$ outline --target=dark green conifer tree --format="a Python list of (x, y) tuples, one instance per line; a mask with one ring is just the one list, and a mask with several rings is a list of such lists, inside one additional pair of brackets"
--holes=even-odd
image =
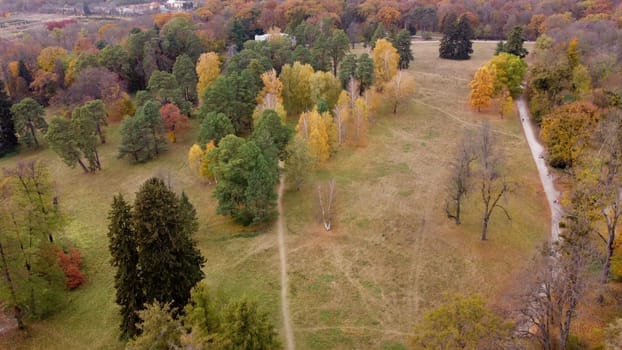
[(439, 56), (442, 58), (458, 60), (466, 60), (470, 58), (470, 54), (473, 52), (472, 47), (473, 30), (467, 17), (463, 15), (458, 18), (457, 19), (455, 14), (448, 14), (443, 21), (441, 26), (444, 36), (443, 36), (439, 50)]
[(406, 69), (409, 67), (409, 63), (413, 60), (413, 55), (411, 49), (411, 35), (409, 31), (405, 29), (403, 29), (393, 36), (391, 36), (390, 40), (393, 45), (397, 50), (399, 55), (399, 63), (398, 65), (399, 69)]
[(508, 39), (506, 43), (500, 42), (497, 47), (495, 54), (503, 52), (509, 53), (517, 56), (523, 58), (529, 53), (523, 46), (525, 39), (523, 33), (523, 28), (520, 26), (515, 26), (512, 30), (508, 35)]
[(191, 288), (204, 277), (201, 269), (204, 261), (191, 238), (197, 227), (196, 222), (196, 217), (190, 204), (186, 199), (183, 204), (175, 193), (170, 190), (161, 179), (151, 178), (144, 183), (136, 195), (133, 213), (133, 220), (138, 248), (138, 263), (141, 273), (141, 278), (144, 289), (146, 302), (151, 303), (155, 301), (162, 303), (169, 303), (179, 311), (189, 300)]
[[(355, 77), (357, 68), (357, 56), (354, 54), (348, 54), (343, 60), (340, 66), (338, 76), (341, 82), (344, 89), (346, 89), (350, 81), (351, 77)], [(372, 67), (373, 70), (373, 64)]]
[(0, 80), (0, 157), (1, 157), (15, 150), (18, 144), (11, 110), (11, 104), (4, 90), (4, 83)]
[(108, 233), (109, 241), (109, 249), (112, 256), (111, 263), (117, 269), (115, 275), (116, 302), (121, 308), (120, 312), (122, 319), (120, 327), (122, 338), (132, 337), (138, 334), (138, 330), (136, 325), (139, 321), (139, 316), (137, 312), (142, 309), (145, 301), (145, 297), (142, 288), (138, 263), (138, 255), (136, 239), (132, 224), (131, 206), (126, 202), (121, 194), (114, 197), (111, 209), (109, 215), (109, 229)]
[(374, 79), (374, 64), (373, 60), (367, 53), (363, 53), (358, 59), (355, 77), (359, 82), (360, 93), (362, 93), (366, 90), (372, 86)]

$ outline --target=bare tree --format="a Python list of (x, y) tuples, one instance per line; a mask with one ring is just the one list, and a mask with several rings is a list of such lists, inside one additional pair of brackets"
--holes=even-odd
[(461, 222), (461, 206), (470, 186), (471, 170), (471, 164), (476, 159), (474, 150), (469, 141), (472, 139), (469, 135), (465, 134), (460, 143), (457, 150), (457, 154), (451, 164), (451, 172), (448, 185), (448, 197), (446, 200), (445, 210), (448, 217), (454, 220), (458, 226)]
[(482, 221), (482, 240), (487, 240), (488, 225), (495, 208), (501, 209), (509, 220), (512, 220), (507, 210), (501, 205), (500, 200), (508, 193), (512, 191), (512, 185), (501, 172), (503, 166), (504, 160), (500, 153), (496, 148), (495, 142), (488, 123), (486, 121), (480, 131), (479, 147), (477, 156), (480, 161), (481, 196), (484, 206), (484, 211)]
[(568, 217), (568, 227), (560, 240), (551, 247), (546, 247), (543, 251), (543, 256), (536, 261), (536, 271), (534, 280), (527, 286), (528, 290), (523, 302), (523, 306), (519, 311), (521, 318), (518, 334), (537, 340), (544, 350), (566, 349), (572, 322), (576, 315), (576, 309), (587, 288), (586, 280), (587, 268), (592, 250), (588, 239), (589, 225), (588, 220), (583, 216), (572, 215)]
[(325, 190), (321, 184), (317, 186), (319, 201), (324, 227), (327, 232), (331, 230), (333, 212), (335, 196), (336, 184), (334, 178), (326, 183)]

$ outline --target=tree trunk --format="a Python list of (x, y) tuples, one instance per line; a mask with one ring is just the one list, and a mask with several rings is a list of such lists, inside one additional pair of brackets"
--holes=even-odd
[(395, 102), (393, 109), (393, 114), (396, 114), (397, 112), (398, 102)]
[(85, 173), (89, 173), (90, 171), (86, 166), (82, 160), (80, 159), (78, 159), (78, 162), (79, 164), (82, 168)]
[(3, 248), (2, 244), (0, 242), (0, 253), (2, 260), (5, 273), (5, 277), (7, 282), (14, 305), (14, 316), (17, 322), (19, 329), (24, 329), (24, 324), (21, 315), (21, 310), (18, 304), (15, 290), (14, 285), (11, 278), (10, 273)]
[(39, 143), (36, 137), (36, 132), (32, 123), (29, 123), (29, 126), (30, 132), (32, 136), (35, 143), (36, 148), (39, 148)]
[(607, 254), (605, 264), (604, 264), (601, 276), (601, 283), (603, 284), (607, 284), (611, 266), (611, 261), (614, 251), (614, 239), (615, 235), (612, 235), (610, 232), (608, 243), (607, 241), (606, 254)]
[(483, 240), (483, 241), (487, 240), (487, 232), (489, 220), (489, 215), (486, 215), (483, 220), (482, 225), (482, 233), (481, 240)]
[(94, 154), (95, 154), (96, 166), (98, 170), (101, 170), (101, 164), (98, 153), (95, 149)]
[(106, 142), (105, 136), (104, 135), (102, 131), (101, 132), (101, 127), (99, 123), (96, 124), (96, 125), (98, 137), (99, 137), (101, 144), (105, 144)]
[(133, 154), (136, 162), (140, 161), (139, 160), (138, 156), (138, 152), (136, 151), (134, 151)]
[(155, 154), (158, 155), (159, 155), (158, 141), (157, 138), (155, 130), (154, 131), (153, 129), (152, 134), (154, 138)]
[(461, 200), (459, 197), (456, 201), (456, 208), (455, 223), (458, 225), (462, 224), (461, 223), (460, 215), (461, 209)]

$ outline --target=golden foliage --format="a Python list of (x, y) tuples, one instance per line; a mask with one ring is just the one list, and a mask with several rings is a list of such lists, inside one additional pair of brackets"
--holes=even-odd
[(8, 70), (12, 78), (17, 78), (19, 75), (19, 62), (17, 61), (10, 61), (8, 65)]
[(339, 146), (343, 144), (345, 140), (346, 132), (346, 126), (350, 117), (351, 112), (350, 103), (350, 97), (347, 92), (342, 90), (340, 94), (336, 105), (333, 110), (334, 122), (337, 134), (337, 145)]
[(210, 9), (206, 7), (201, 7), (197, 9), (194, 12), (196, 16), (197, 16), (204, 21), (206, 21), (211, 17), (213, 16), (212, 10), (211, 12)]
[(379, 39), (376, 44), (372, 52), (372, 58), (374, 62), (374, 78), (377, 89), (382, 90), (384, 84), (390, 81), (397, 72), (398, 69), (399, 55), (396, 48), (386, 39)]
[(122, 92), (120, 98), (117, 99), (106, 104), (106, 109), (107, 115), (109, 120), (114, 121), (118, 121), (122, 120), (125, 116), (131, 116), (135, 114), (136, 109), (130, 97), (126, 92)]
[(178, 17), (183, 17), (190, 21), (192, 17), (190, 13), (187, 13), (180, 12), (176, 13), (162, 13), (154, 15), (154, 25), (158, 27), (159, 28), (161, 28), (172, 19)]
[(213, 175), (209, 169), (209, 164), (210, 158), (208, 157), (208, 153), (215, 148), (214, 142), (210, 141), (205, 147), (205, 151), (199, 144), (195, 144), (188, 150), (188, 164), (191, 172), (201, 179), (211, 184), (214, 180)]
[(572, 167), (587, 146), (592, 133), (595, 129), (597, 124), (601, 118), (598, 108), (591, 103), (579, 101), (563, 105), (555, 109), (543, 118), (541, 128), (541, 136), (549, 151), (551, 165), (561, 167)]
[(484, 65), (477, 70), (472, 81), (469, 84), (471, 91), (469, 95), (469, 103), (470, 107), (480, 112), (482, 108), (485, 109), (489, 107), (494, 93), (495, 70), (495, 66), (491, 65)]
[(39, 55), (37, 59), (37, 63), (39, 68), (43, 70), (51, 73), (54, 69), (57, 61), (64, 61), (68, 56), (68, 52), (64, 48), (56, 46), (51, 46), (43, 49)]
[(369, 122), (368, 121), (369, 113), (365, 99), (361, 97), (358, 97), (355, 102), (351, 113), (350, 124), (349, 131), (350, 129), (349, 138), (350, 143), (354, 146), (360, 147), (364, 147), (367, 145), (368, 137)]
[(386, 28), (394, 25), (398, 22), (401, 17), (401, 13), (393, 7), (389, 6), (384, 6), (376, 13), (375, 18), (377, 22), (382, 22)]
[(300, 136), (308, 142), (310, 153), (313, 159), (319, 162), (325, 162), (330, 156), (332, 151), (336, 145), (337, 141), (337, 135), (335, 126), (333, 122), (332, 117), (329, 113), (320, 114), (316, 108), (311, 111), (307, 112), (301, 114), (296, 130)]
[(210, 153), (216, 147), (213, 140), (205, 145), (205, 150), (202, 158), (200, 170), (200, 177), (209, 183), (215, 182), (215, 178), (214, 175), (210, 169), (211, 160)]
[(330, 110), (335, 106), (342, 90), (340, 81), (330, 72), (318, 71), (312, 74), (309, 80), (311, 92), (311, 100), (316, 104), (323, 100), (328, 106)]
[(258, 104), (262, 104), (265, 96), (268, 94), (274, 96), (282, 102), (282, 96), (283, 84), (279, 79), (274, 69), (261, 73), (261, 79), (263, 83), (264, 87), (259, 93), (256, 99)]
[(204, 152), (202, 148), (197, 144), (193, 144), (188, 152), (188, 163), (189, 167), (193, 174), (200, 176), (200, 172), (202, 160), (204, 156)]
[(415, 84), (414, 77), (404, 71), (400, 70), (385, 86), (385, 94), (387, 101), (391, 104), (393, 113), (395, 114), (397, 113), (397, 109), (400, 103), (407, 101), (409, 96), (413, 94), (415, 90)]
[(283, 124), (285, 124), (287, 115), (283, 104), (282, 93), (283, 85), (279, 79), (274, 69), (263, 73), (261, 76), (262, 81), (264, 85), (263, 89), (259, 92), (256, 98), (257, 104), (252, 116), (255, 123), (259, 120), (264, 110), (270, 109), (275, 111), (279, 116)]
[(282, 67), (280, 78), (283, 85), (282, 97), (286, 111), (291, 115), (297, 115), (310, 109), (313, 105), (313, 101), (311, 97), (311, 88), (310, 79), (314, 72), (314, 69), (308, 64), (302, 64), (297, 61), (292, 65), (287, 64)]
[(214, 52), (209, 52), (201, 54), (197, 62), (196, 69), (197, 77), (198, 75), (197, 92), (200, 99), (201, 99), (205, 91), (218, 77), (220, 73), (220, 67), (221, 63), (218, 55)]

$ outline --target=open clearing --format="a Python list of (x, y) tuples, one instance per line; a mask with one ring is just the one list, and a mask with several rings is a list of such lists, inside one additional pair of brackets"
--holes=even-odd
[[(359, 149), (345, 148), (319, 169), (314, 179), (299, 192), (286, 191), (282, 201), (285, 213), (289, 307), (297, 349), (401, 349), (407, 347), (409, 336), (424, 312), (442, 301), (444, 293), (479, 293), (490, 298), (492, 307), (504, 304), (517, 290), (513, 282), (525, 267), (549, 231), (548, 210), (535, 167), (522, 133), (519, 118), (472, 113), (467, 109), (468, 82), (477, 68), (494, 53), (495, 43), (474, 43), (474, 58), (467, 62), (439, 60), (437, 44), (413, 44), (415, 59), (410, 69), (416, 77), (417, 91), (396, 116), (382, 111), (373, 119), (368, 147)], [(196, 131), (180, 137), (165, 155), (147, 164), (133, 165), (115, 158), (119, 136), (116, 126), (109, 128), (109, 142), (101, 148), (104, 170), (97, 175), (83, 175), (79, 169), (69, 169), (49, 150), (1, 160), (0, 168), (13, 165), (19, 159), (34, 155), (46, 161), (56, 182), (61, 204), (72, 219), (64, 234), (81, 248), (87, 265), (88, 283), (69, 294), (63, 310), (50, 319), (33, 325), (23, 341), (10, 336), (0, 340), (0, 347), (24, 349), (120, 349), (123, 345), (117, 339), (118, 316), (114, 302), (113, 271), (109, 264), (106, 233), (106, 217), (113, 194), (119, 191), (131, 198), (142, 182), (154, 174), (169, 178), (175, 190), (186, 191), (199, 214), (200, 228), (196, 238), (207, 260), (205, 270), (208, 281), (217, 294), (230, 297), (245, 295), (258, 300), (261, 308), (269, 312), (280, 329), (283, 324), (280, 302), (280, 275), (277, 224), (258, 228), (243, 228), (216, 214), (210, 186), (199, 184), (186, 167), (186, 153), (196, 136)], [(466, 204), (462, 226), (457, 227), (446, 218), (443, 208), (444, 185), (453, 151), (464, 130), (475, 130), (483, 118), (489, 119), (509, 160), (509, 172), (519, 186), (506, 204), (512, 217), (510, 222), (497, 212), (491, 221), (489, 241), (480, 242), (480, 211), (475, 190)], [(319, 220), (314, 181), (337, 180), (337, 202), (333, 232), (325, 233)]]

